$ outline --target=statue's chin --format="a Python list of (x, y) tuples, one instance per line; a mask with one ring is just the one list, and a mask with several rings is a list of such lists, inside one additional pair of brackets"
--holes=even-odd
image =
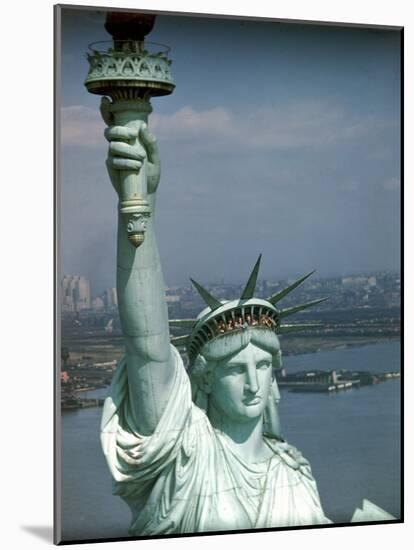
[(244, 414), (240, 417), (246, 421), (254, 419), (259, 418), (262, 416), (263, 412), (263, 408), (260, 402), (257, 404), (245, 405), (244, 408)]
[(218, 415), (222, 420), (224, 416), (229, 421), (238, 424), (244, 424), (250, 422), (255, 419), (259, 419), (263, 414), (263, 400), (258, 398), (258, 399), (238, 404), (233, 407), (214, 407), (214, 411), (210, 409), (209, 414), (210, 420), (212, 420)]

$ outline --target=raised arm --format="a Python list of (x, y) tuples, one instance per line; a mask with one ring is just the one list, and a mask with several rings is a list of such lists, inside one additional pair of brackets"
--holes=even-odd
[(146, 197), (151, 209), (151, 215), (147, 221), (144, 241), (137, 249), (129, 242), (126, 227), (128, 220), (122, 215), (118, 214), (117, 287), (119, 311), (123, 333), (126, 339), (128, 380), (132, 413), (140, 433), (147, 436), (154, 431), (166, 404), (173, 379), (173, 370), (170, 349), (168, 319), (164, 284), (154, 231), (155, 195), (160, 175), (160, 165), (157, 142), (144, 123), (134, 128), (123, 126), (109, 126), (105, 132), (109, 145), (107, 164), (109, 174), (116, 192), (120, 195), (121, 175), (123, 170), (143, 171), (147, 180), (146, 185), (148, 193)]

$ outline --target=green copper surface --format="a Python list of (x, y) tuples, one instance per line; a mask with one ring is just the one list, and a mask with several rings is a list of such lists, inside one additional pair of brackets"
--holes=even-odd
[[(170, 70), (171, 62), (167, 56), (168, 50), (159, 52), (151, 53), (145, 48), (143, 42), (135, 42), (125, 41), (125, 46), (121, 51), (108, 47), (111, 43), (96, 43), (91, 45), (87, 58), (89, 63), (89, 71), (84, 83), (90, 93), (126, 99), (136, 96), (143, 97), (145, 93), (154, 96), (166, 95), (171, 93), (175, 87)], [(97, 49), (106, 46), (107, 50)]]
[(256, 262), (251, 274), (241, 295), (241, 300), (249, 299), (253, 297), (255, 291), (260, 264), (262, 255), (260, 254)]
[(280, 310), (279, 314), (280, 318), (284, 318), (285, 317), (301, 311), (308, 308), (319, 304), (329, 299), (330, 298), (326, 297), (324, 298), (317, 299), (309, 302), (288, 308), (287, 308)]
[(316, 271), (313, 270), (304, 276), (300, 278), (285, 288), (283, 290), (279, 291), (268, 298), (268, 299), (271, 303), (275, 304), (283, 298), (302, 283)]

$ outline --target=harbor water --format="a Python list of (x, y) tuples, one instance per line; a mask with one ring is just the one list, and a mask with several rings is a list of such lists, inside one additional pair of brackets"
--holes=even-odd
[[(285, 439), (298, 448), (311, 463), (325, 513), (332, 521), (340, 523), (349, 522), (356, 507), (360, 506), (363, 498), (367, 498), (396, 517), (400, 517), (400, 378), (395, 378), (375, 385), (362, 387), (336, 393), (291, 393), (286, 390), (281, 391), (280, 416)], [(62, 416), (62, 537), (64, 541), (86, 539), (126, 537), (130, 518), (129, 509), (120, 499), (111, 495), (111, 478), (100, 447), (99, 432), (102, 408), (88, 408), (72, 411), (65, 411)], [(400, 342), (394, 341), (357, 348), (341, 349), (285, 358), (284, 366), (289, 373), (310, 369), (337, 370), (344, 369), (377, 372), (400, 371)], [(82, 396), (87, 397), (104, 397), (108, 390), (102, 389)]]

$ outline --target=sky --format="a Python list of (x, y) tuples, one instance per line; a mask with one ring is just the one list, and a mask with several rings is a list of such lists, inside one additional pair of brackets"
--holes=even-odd
[[(400, 269), (400, 32), (392, 30), (330, 26), (264, 21), (159, 15), (148, 40), (171, 46), (172, 71), (176, 86), (172, 95), (153, 99), (149, 126), (158, 139), (162, 162), (162, 175), (158, 191), (156, 219), (157, 238), (167, 286), (186, 284), (191, 276), (203, 284), (214, 282), (244, 282), (259, 253), (263, 254), (261, 277), (271, 280), (294, 277), (315, 269), (320, 277)], [(94, 295), (115, 284), (116, 224), (117, 201), (105, 169), (107, 144), (103, 136), (104, 124), (99, 115), (100, 97), (88, 93), (83, 83), (88, 69), (85, 53), (90, 42), (111, 39), (104, 28), (104, 12), (66, 8), (62, 12), (60, 105), (61, 109), (60, 157), (61, 161), (61, 272), (84, 275), (91, 280)]]

